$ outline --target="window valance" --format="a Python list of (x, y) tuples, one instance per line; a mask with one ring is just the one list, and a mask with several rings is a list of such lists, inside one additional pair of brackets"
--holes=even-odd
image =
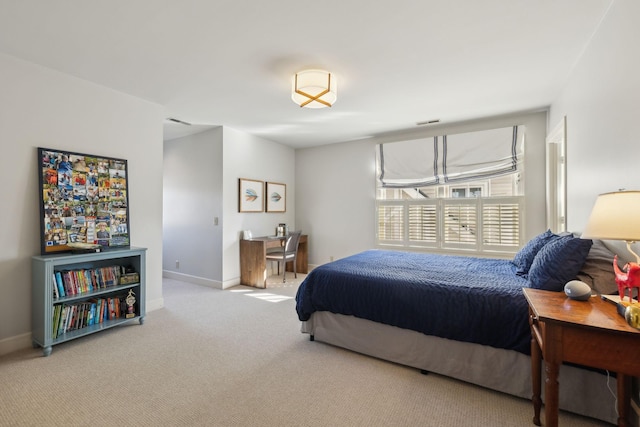
[(377, 151), (379, 180), (383, 187), (392, 188), (415, 188), (444, 183), (482, 179), (518, 171), (522, 164), (524, 152), (524, 126), (513, 126), (503, 128), (434, 137), (414, 140), (380, 144)]

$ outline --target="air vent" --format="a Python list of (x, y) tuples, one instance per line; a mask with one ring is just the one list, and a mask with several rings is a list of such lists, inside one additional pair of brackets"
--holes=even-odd
[(191, 126), (191, 123), (186, 122), (175, 118), (168, 118), (165, 120), (180, 124), (187, 125), (187, 126)]
[(433, 119), (435, 120), (431, 120), (419, 122), (416, 123), (417, 126), (421, 126), (426, 125), (435, 124), (440, 122), (440, 119)]

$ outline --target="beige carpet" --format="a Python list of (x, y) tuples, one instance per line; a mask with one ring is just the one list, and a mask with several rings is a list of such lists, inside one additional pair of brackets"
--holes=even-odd
[[(164, 279), (165, 308), (149, 313), (142, 327), (136, 322), (56, 346), (46, 359), (39, 349), (26, 349), (0, 358), (0, 426), (122, 426), (126, 425), (149, 426), (466, 426), (532, 426), (532, 408), (528, 401), (481, 388), (434, 374), (421, 375), (417, 370), (393, 364), (309, 340), (299, 329), (294, 298), (298, 282), (281, 283), (281, 278), (270, 278), (268, 289), (237, 287), (223, 291)], [(602, 426), (608, 424), (561, 412), (560, 426)]]

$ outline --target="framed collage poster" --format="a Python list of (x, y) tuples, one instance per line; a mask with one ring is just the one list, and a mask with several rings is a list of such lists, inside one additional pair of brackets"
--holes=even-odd
[(264, 185), (263, 181), (240, 178), (239, 181), (239, 212), (264, 212), (264, 202), (263, 189)]
[(286, 184), (271, 182), (266, 182), (266, 212), (286, 212)]
[(108, 249), (130, 246), (128, 196), (127, 160), (38, 147), (38, 159), (40, 206), (41, 254), (47, 254), (74, 250), (78, 247), (95, 247), (99, 249)]

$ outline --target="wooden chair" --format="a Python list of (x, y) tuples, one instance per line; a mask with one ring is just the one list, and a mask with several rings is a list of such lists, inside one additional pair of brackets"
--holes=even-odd
[(266, 257), (267, 261), (276, 261), (278, 265), (278, 276), (280, 269), (280, 263), (283, 262), (283, 283), (286, 282), (286, 263), (293, 261), (294, 271), (294, 277), (297, 278), (297, 257), (299, 242), (301, 234), (301, 231), (292, 231), (287, 237), (282, 249), (279, 248), (273, 249), (267, 252)]

